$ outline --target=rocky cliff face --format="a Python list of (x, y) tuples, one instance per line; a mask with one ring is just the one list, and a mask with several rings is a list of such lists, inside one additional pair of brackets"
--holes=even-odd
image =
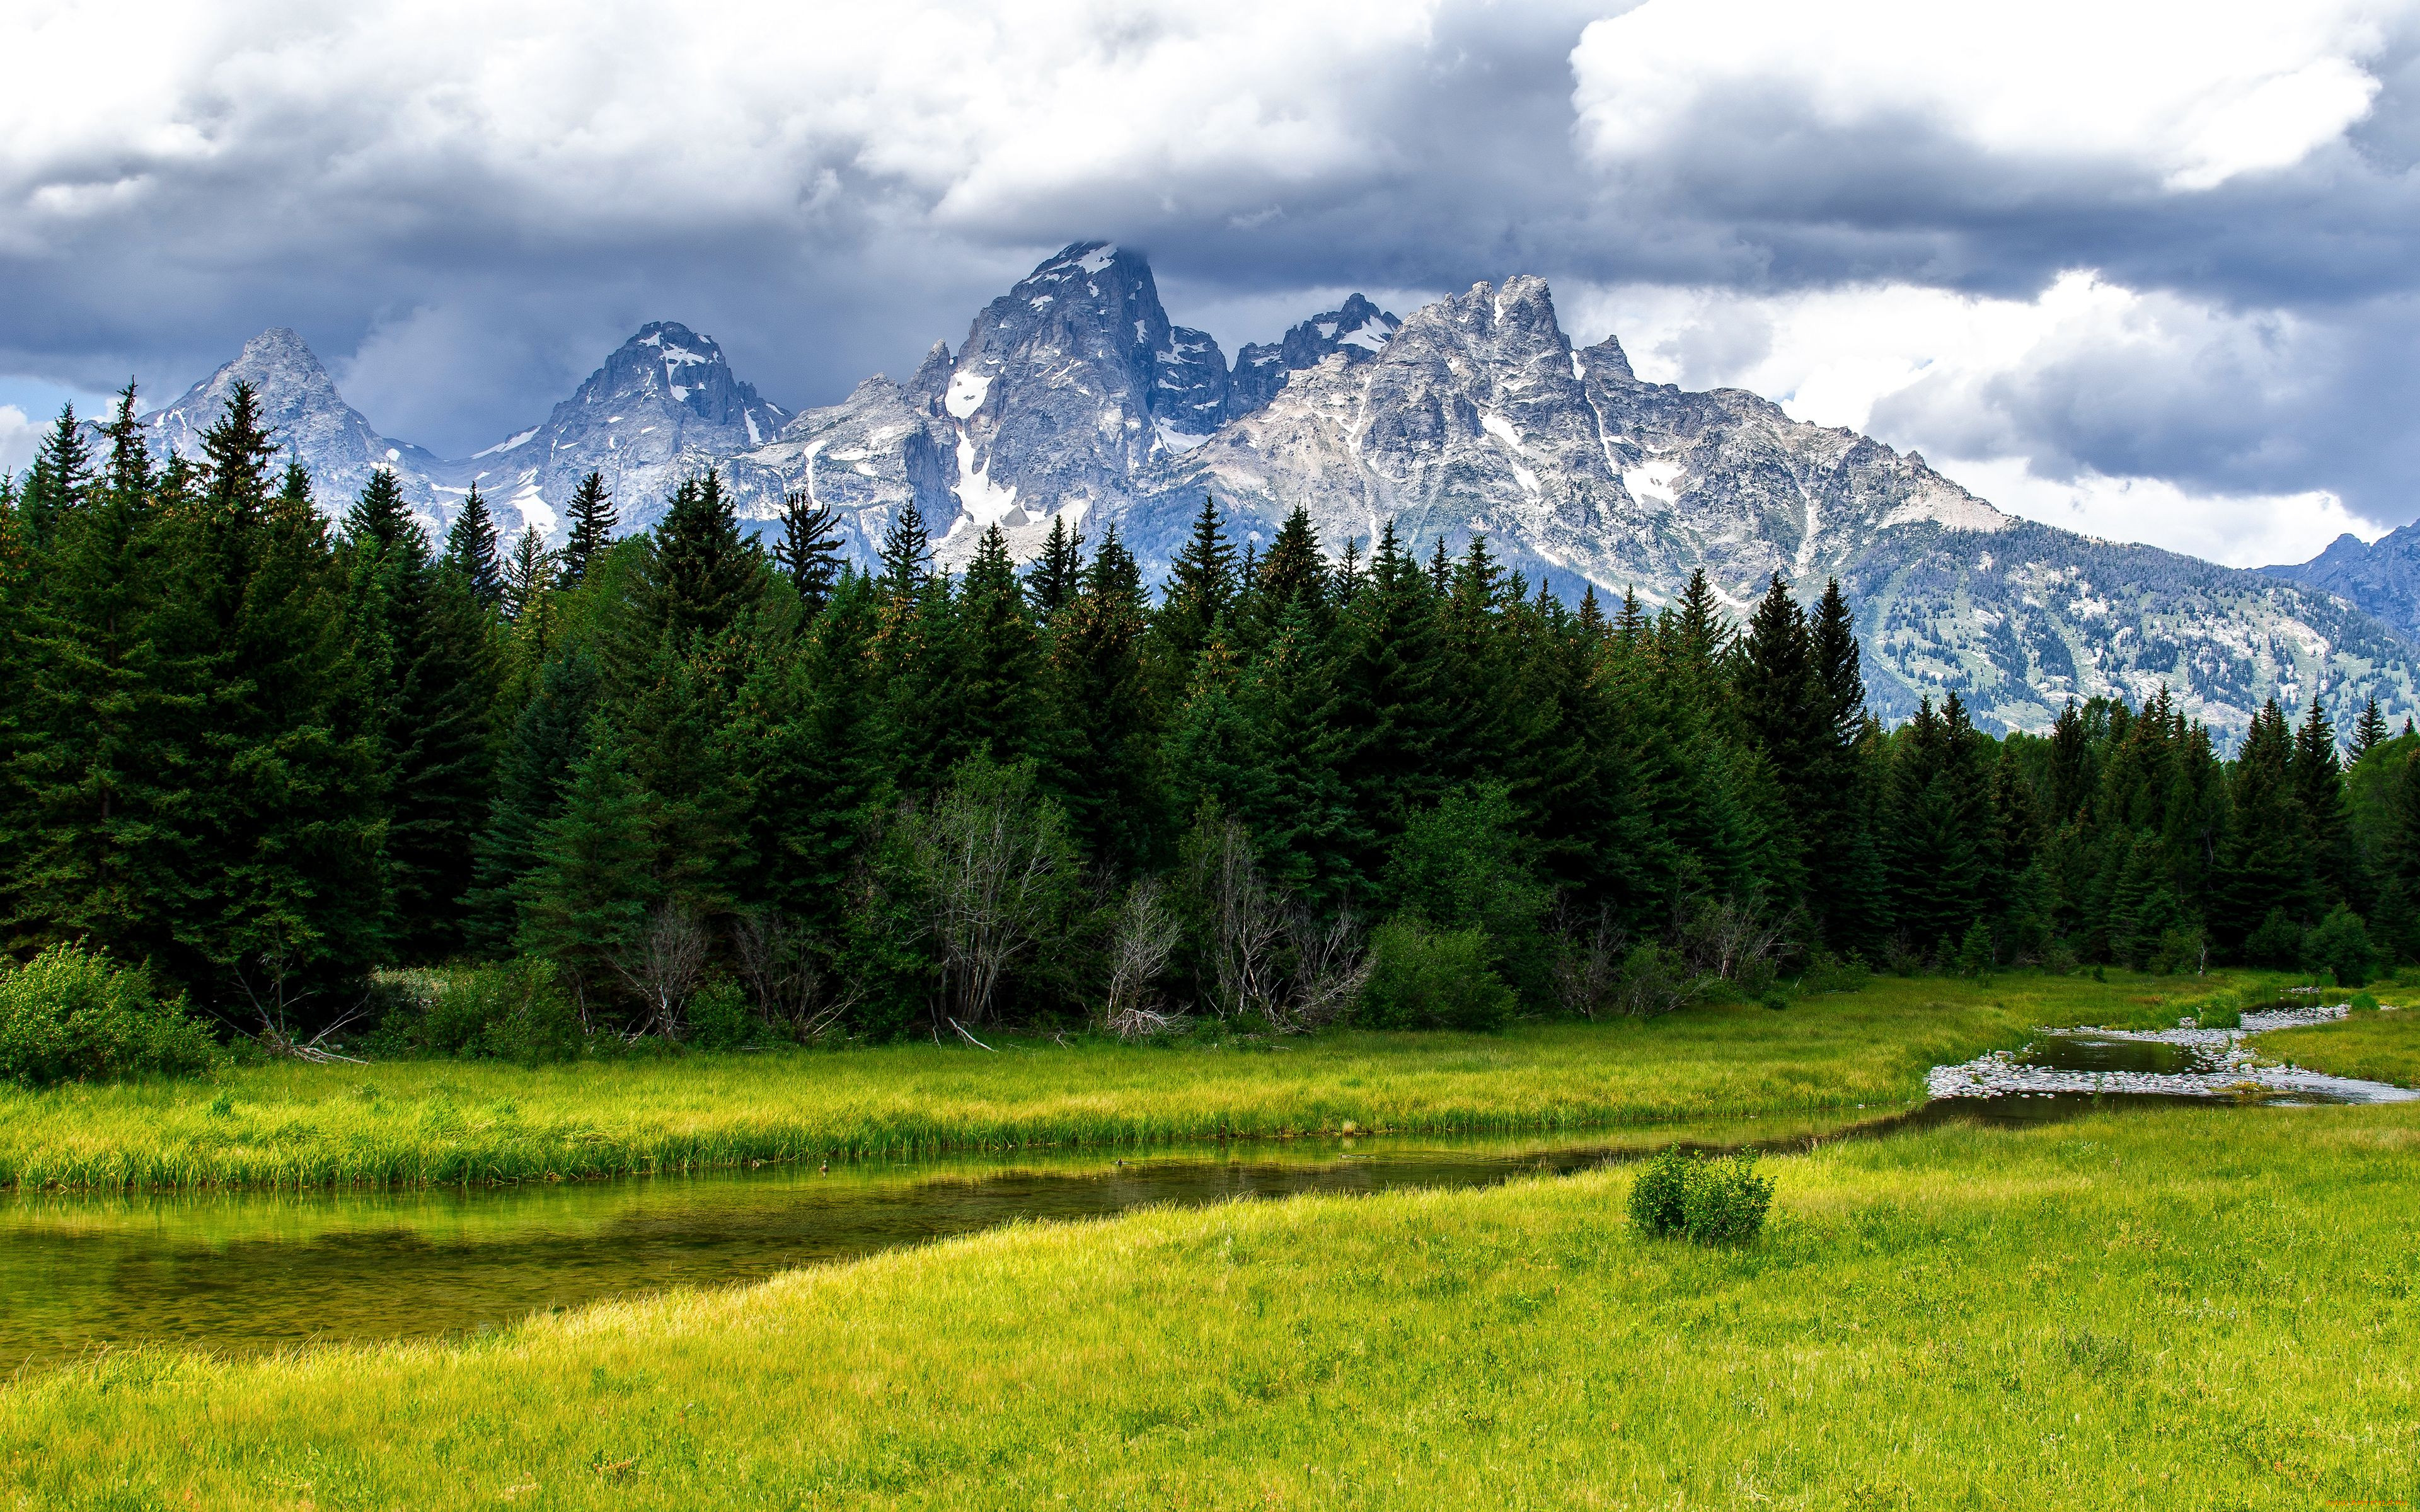
[(1338, 309), (1317, 315), (1291, 328), (1278, 344), (1248, 344), (1239, 349), (1230, 389), (1229, 414), (1231, 418), (1252, 413), (1266, 406), (1294, 374), (1315, 366), (1329, 355), (1342, 353), (1348, 363), (1368, 362), (1383, 349), (1402, 322), (1356, 293)]
[(475, 482), (497, 513), (500, 528), (516, 531), (526, 524), (559, 541), (564, 530), (561, 513), (581, 481), (593, 470), (603, 473), (625, 530), (644, 529), (660, 517), (668, 495), (680, 481), (771, 440), (792, 416), (736, 378), (717, 343), (675, 322), (655, 322), (643, 327), (545, 420), (454, 466), (462, 485)]
[(2342, 535), (2319, 556), (2305, 563), (2270, 566), (2258, 569), (2264, 574), (2298, 582), (2344, 600), (2397, 629), (2407, 638), (2420, 643), (2420, 524), (2403, 526), (2368, 545), (2350, 533)]
[(427, 529), (441, 530), (458, 504), (461, 489), (445, 487), (448, 464), (420, 447), (379, 436), (361, 413), (345, 403), (321, 363), (294, 331), (275, 327), (249, 340), (238, 356), (168, 405), (145, 417), (155, 455), (178, 455), (199, 459), (202, 431), (217, 422), (237, 381), (250, 382), (280, 450), (277, 465), (299, 459), (312, 476), (316, 500), (329, 515), (339, 515), (379, 469), (396, 472), (406, 499)]

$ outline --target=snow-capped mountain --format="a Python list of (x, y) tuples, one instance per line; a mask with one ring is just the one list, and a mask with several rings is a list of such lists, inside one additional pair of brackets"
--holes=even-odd
[(1239, 349), (1230, 387), (1229, 415), (1232, 419), (1264, 408), (1295, 373), (1315, 366), (1328, 355), (1342, 352), (1348, 362), (1368, 362), (1383, 349), (1402, 322), (1357, 293), (1349, 297), (1339, 309), (1315, 316), (1291, 328), (1278, 344), (1248, 344)]
[(657, 321), (641, 328), (541, 424), (523, 429), (456, 466), (457, 485), (475, 484), (490, 501), (504, 528), (532, 525), (550, 537), (561, 538), (563, 510), (582, 479), (593, 471), (602, 472), (625, 529), (644, 529), (660, 516), (666, 498), (682, 478), (701, 472), (771, 439), (792, 416), (736, 378), (718, 344), (678, 323)]
[(627, 530), (651, 525), (680, 478), (720, 466), (748, 519), (765, 528), (795, 491), (836, 511), (849, 552), (869, 564), (900, 508), (913, 500), (945, 564), (962, 563), (994, 523), (1028, 557), (1060, 516), (1094, 539), (1113, 524), (1155, 579), (1181, 545), (1205, 493), (1220, 501), (1238, 537), (1267, 539), (1293, 506), (1308, 507), (1330, 552), (1391, 522), (1410, 550), (1463, 549), (1475, 533), (1531, 580), (1665, 603), (1700, 565), (1730, 606), (1743, 611), (1777, 571), (1809, 594), (1837, 575), (1855, 604), (1876, 707), (1900, 715), (1924, 694), (1958, 690), (1984, 724), (2043, 728), (2070, 695), (2147, 698), (2164, 685), (2221, 731), (2240, 730), (2265, 697), (2415, 708), (2411, 635), (2420, 636), (2420, 594), (2379, 562), (2420, 561), (2420, 526), (2357, 552), (2342, 544), (2305, 567), (2245, 573), (2145, 547), (2104, 542), (2003, 515), (1926, 464), (1854, 432), (1797, 423), (1772, 402), (1737, 389), (1698, 393), (1639, 381), (1615, 337), (1575, 350), (1543, 279), (1483, 283), (1397, 319), (1358, 295), (1239, 355), (1232, 372), (1212, 337), (1170, 321), (1146, 261), (1131, 249), (1078, 241), (977, 314), (957, 351), (939, 342), (905, 383), (871, 377), (840, 403), (788, 415), (735, 378), (715, 343), (670, 322), (645, 326), (543, 423), (458, 463), (376, 436), (291, 332), (272, 332), (151, 422), (170, 443), (188, 447), (235, 377), (251, 378), (333, 513), (381, 465), (440, 527), (475, 480), (508, 531), (526, 519), (559, 540), (561, 506), (588, 470), (606, 473)]
[(321, 363), (295, 332), (283, 327), (267, 330), (246, 343), (239, 355), (168, 405), (144, 416), (155, 455), (202, 456), (201, 433), (219, 419), (235, 383), (245, 380), (255, 389), (266, 423), (280, 447), (278, 465), (299, 459), (312, 475), (316, 501), (331, 514), (340, 514), (379, 469), (396, 473), (407, 501), (432, 531), (450, 518), (460, 491), (447, 492), (440, 484), (448, 465), (424, 448), (379, 436), (362, 414), (345, 403)]

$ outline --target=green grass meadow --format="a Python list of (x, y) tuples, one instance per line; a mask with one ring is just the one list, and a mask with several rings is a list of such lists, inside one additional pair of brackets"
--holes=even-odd
[(1098, 1040), (992, 1040), (996, 1054), (961, 1043), (582, 1062), (529, 1069), (496, 1062), (421, 1060), (365, 1065), (254, 1064), (212, 1079), (0, 1090), (0, 1185), (151, 1188), (482, 1182), (740, 1165), (752, 1162), (1379, 1131), (1429, 1134), (1585, 1130), (1638, 1121), (1902, 1104), (1918, 1099), (1927, 1068), (2021, 1042), (2037, 1025), (2173, 1021), (2180, 1011), (2250, 980), (2010, 977), (1988, 984), (1879, 977), (1862, 993), (1803, 998), (1780, 1013), (1748, 1004), (1700, 1008), (1654, 1021), (1519, 1026), (1500, 1035), (1333, 1033), (1309, 1039), (1129, 1045)]
[[(1633, 1165), (1480, 1189), (1306, 1196), (1001, 1228), (737, 1284), (602, 1302), (453, 1341), (325, 1346), (242, 1358), (141, 1345), (24, 1369), (0, 1387), (0, 1507), (260, 1509), (927, 1507), (2280, 1508), (2420, 1503), (2420, 1104), (2368, 1107), (2156, 1106), (2007, 1128), (1955, 1122), (1766, 1159), (1779, 1192), (1765, 1233), (1737, 1249), (1643, 1237), (1624, 1215)], [(435, 1180), (841, 1152), (1158, 1141), (1343, 1129), (1572, 1131), (1668, 1117), (1776, 1116), (1914, 1100), (1925, 1067), (2021, 1041), (2036, 1025), (2167, 1022), (2250, 981), (2009, 978), (1991, 986), (1884, 979), (1857, 995), (1691, 1011), (1651, 1024), (1528, 1026), (1499, 1037), (1335, 1035), (1286, 1045), (920, 1047), (523, 1069), (466, 1063), (240, 1069), (213, 1084), (70, 1088), (0, 1101), (0, 1149), (26, 1200), (78, 1224), (77, 1197), (31, 1186)], [(2414, 1045), (2401, 1014), (2362, 1014), (2349, 1024), (2263, 1038), (2269, 1054), (2369, 1075)], [(298, 1234), (341, 1242), (345, 1198), (227, 1192), (115, 1202), (199, 1201), (292, 1204)]]
[(2264, 1056), (2335, 1075), (2420, 1087), (2420, 1007), (2356, 1012), (2335, 1022), (2260, 1035), (2254, 1043)]
[(1472, 1192), (1305, 1199), (1000, 1230), (736, 1288), (671, 1294), (537, 1319), (471, 1344), (327, 1350), (240, 1363), (135, 1350), (26, 1379), (0, 1393), (0, 1479), (23, 1507), (2278, 1507), (2420, 1500), (2420, 1109), (2381, 1108), (2135, 1111), (2015, 1131), (1960, 1126), (1770, 1161), (1781, 1195), (1765, 1237), (1735, 1252), (1638, 1238), (1622, 1218), (1625, 1169)]

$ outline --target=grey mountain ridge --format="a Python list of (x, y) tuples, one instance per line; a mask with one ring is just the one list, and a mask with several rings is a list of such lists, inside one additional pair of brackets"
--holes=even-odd
[(265, 362), (253, 350), (178, 402), (180, 439), (211, 413), (207, 390), (250, 361), (327, 501), (340, 503), (371, 466), (392, 466), (435, 526), (449, 520), (473, 478), (509, 528), (527, 520), (557, 535), (560, 504), (592, 466), (613, 480), (626, 529), (652, 524), (679, 476), (720, 466), (745, 518), (763, 530), (795, 490), (835, 511), (850, 555), (867, 564), (904, 504), (915, 501), (945, 566), (962, 563), (993, 524), (1025, 558), (1062, 517), (1090, 540), (1114, 526), (1155, 581), (1181, 545), (1205, 494), (1218, 499), (1238, 539), (1268, 540), (1290, 508), (1307, 506), (1331, 553), (1392, 523), (1408, 550), (1460, 549), (1480, 533), (1507, 565), (1573, 599), (1585, 586), (1661, 605), (1701, 565), (1727, 604), (1742, 614), (1777, 571), (1810, 595), (1832, 575), (1853, 597), (1877, 712), (1903, 717), (1920, 696), (1958, 691), (1984, 725), (2044, 729), (2067, 698), (2119, 692), (2139, 703), (2165, 685), (2194, 717), (2239, 733), (2264, 698), (2413, 709), (2411, 614), (2387, 622), (2328, 584), (2230, 569), (2147, 547), (2104, 542), (2001, 514), (1924, 463), (1854, 432), (1795, 423), (1774, 403), (1738, 389), (1697, 393), (1639, 381), (1616, 338), (1575, 350), (1542, 279), (1480, 284), (1398, 319), (1359, 296), (1226, 362), (1213, 338), (1170, 322), (1145, 259), (1128, 248), (1078, 241), (978, 313), (958, 350), (938, 342), (906, 382), (869, 378), (840, 403), (785, 415), (735, 378), (715, 344), (674, 324), (646, 326), (540, 425), (458, 463), (380, 440), (288, 332)]
[(2364, 544), (2356, 535), (2343, 534), (2307, 563), (2261, 567), (2261, 573), (2295, 581), (2343, 599), (2396, 628), (2409, 639), (2420, 643), (2420, 524), (2401, 526), (2374, 543)]

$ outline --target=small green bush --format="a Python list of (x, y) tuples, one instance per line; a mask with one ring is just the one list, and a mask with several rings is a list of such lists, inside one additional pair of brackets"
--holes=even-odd
[(182, 998), (161, 1002), (144, 966), (118, 966), (100, 952), (64, 944), (51, 947), (26, 965), (0, 968), (0, 1079), (33, 1088), (76, 1079), (101, 1080), (146, 1073), (181, 1073), (204, 1071), (217, 1062), (220, 1052), (206, 1029), (187, 1013)]
[(764, 1025), (752, 1011), (739, 984), (727, 979), (710, 982), (691, 995), (684, 1011), (688, 1023), (688, 1042), (702, 1050), (727, 1050), (766, 1041), (771, 1037)]
[(1514, 995), (1493, 969), (1487, 937), (1481, 930), (1429, 931), (1414, 919), (1399, 917), (1378, 927), (1372, 939), (1373, 968), (1357, 1011), (1361, 1024), (1379, 1028), (1449, 1028), (1480, 1031), (1498, 1029), (1513, 1012)]
[(1674, 1146), (1654, 1157), (1642, 1167), (1634, 1181), (1627, 1204), (1632, 1224), (1646, 1234), (1662, 1237), (1682, 1232), (1686, 1221), (1685, 1198), (1692, 1169), (1697, 1163)]
[(1752, 1240), (1761, 1230), (1774, 1193), (1773, 1180), (1758, 1175), (1753, 1155), (1744, 1152), (1726, 1160), (1700, 1163), (1687, 1187), (1684, 1199), (1684, 1229), (1689, 1238), (1701, 1244), (1737, 1244)]
[(2254, 964), (2287, 970), (2301, 969), (2304, 933), (2281, 906), (2271, 910), (2262, 922), (2246, 939), (2243, 949), (2244, 957)]
[(2304, 938), (2303, 947), (2305, 969), (2333, 971), (2339, 987), (2360, 987), (2366, 982), (2377, 962), (2363, 918), (2340, 903)]
[(1722, 1160), (1689, 1156), (1675, 1147), (1652, 1159), (1635, 1180), (1628, 1200), (1631, 1222), (1643, 1232), (1657, 1237), (1683, 1236), (1707, 1245), (1745, 1243), (1761, 1231), (1775, 1191), (1773, 1180), (1758, 1174), (1753, 1154), (1745, 1152)]
[(1862, 955), (1854, 952), (1844, 959), (1835, 956), (1827, 950), (1818, 950), (1811, 959), (1800, 984), (1800, 992), (1808, 995), (1830, 993), (1856, 993), (1864, 990), (1869, 983), (1871, 973)]
[(2377, 1011), (2380, 1005), (2376, 996), (2366, 991), (2358, 993), (2349, 1001), (2349, 1011), (2352, 1012), (2367, 1012)]

